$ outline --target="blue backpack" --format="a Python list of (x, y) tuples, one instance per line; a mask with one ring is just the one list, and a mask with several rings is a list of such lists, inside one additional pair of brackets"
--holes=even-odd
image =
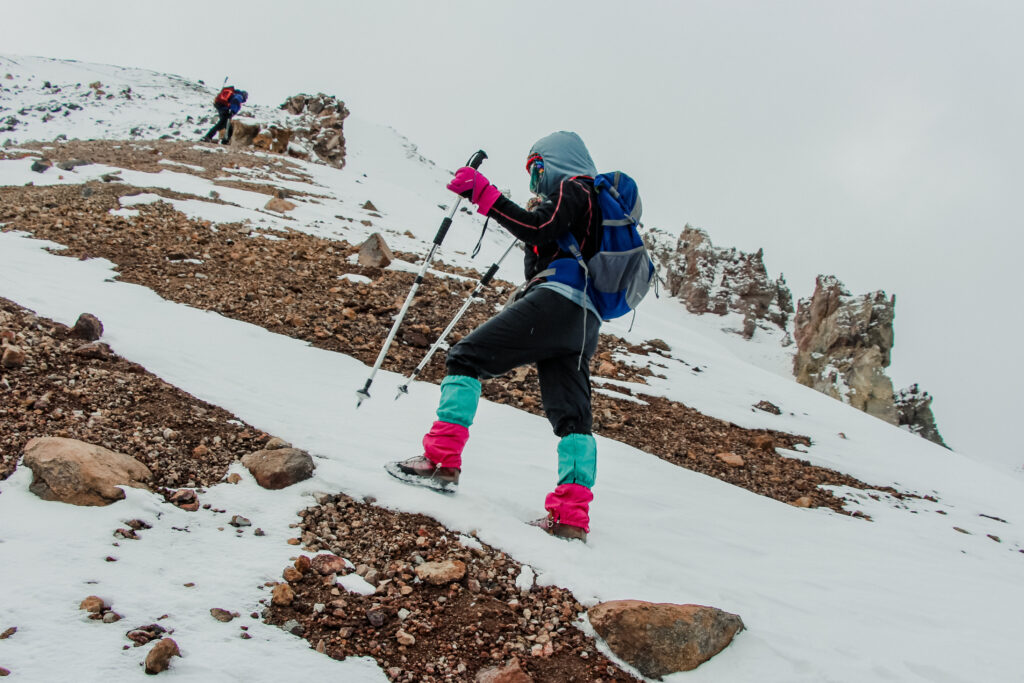
[(576, 238), (568, 232), (557, 240), (560, 248), (572, 254), (575, 259), (558, 259), (549, 266), (555, 271), (549, 278), (568, 284), (587, 293), (603, 320), (612, 320), (633, 311), (649, 290), (655, 278), (655, 267), (638, 232), (642, 208), (637, 185), (626, 173), (615, 172), (596, 175), (594, 182), (602, 215), (603, 232), (599, 250), (585, 263)]

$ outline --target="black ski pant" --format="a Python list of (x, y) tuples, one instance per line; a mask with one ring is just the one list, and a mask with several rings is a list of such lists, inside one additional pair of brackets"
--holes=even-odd
[(502, 375), (520, 366), (535, 363), (538, 371), (543, 407), (556, 435), (560, 437), (573, 433), (590, 434), (592, 429), (591, 391), (589, 376), (589, 363), (597, 347), (600, 324), (598, 316), (551, 289), (535, 287), (518, 300), (472, 332), (452, 347), (447, 356), (447, 374), (486, 379)]
[(211, 141), (218, 131), (227, 128), (225, 140), (229, 142), (233, 131), (230, 121), (232, 115), (229, 107), (220, 105), (214, 105), (219, 115), (219, 119), (204, 138)]

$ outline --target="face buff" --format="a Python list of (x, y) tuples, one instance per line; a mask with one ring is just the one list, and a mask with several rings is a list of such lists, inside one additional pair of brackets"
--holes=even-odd
[(544, 172), (544, 163), (540, 154), (532, 154), (527, 161), (527, 170), (530, 175), (529, 190), (536, 195), (541, 195), (540, 189), (542, 177)]

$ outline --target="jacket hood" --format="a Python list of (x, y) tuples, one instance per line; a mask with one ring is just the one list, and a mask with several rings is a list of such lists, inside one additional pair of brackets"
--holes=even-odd
[(595, 165), (580, 136), (573, 132), (560, 131), (541, 138), (531, 147), (529, 155), (538, 154), (543, 158), (544, 172), (540, 179), (540, 195), (551, 196), (563, 180), (580, 175), (594, 177), (597, 173)]

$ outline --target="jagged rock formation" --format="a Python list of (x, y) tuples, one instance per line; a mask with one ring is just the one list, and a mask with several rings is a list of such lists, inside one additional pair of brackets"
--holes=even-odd
[(894, 342), (893, 328), (895, 297), (887, 298), (883, 290), (855, 297), (833, 276), (818, 276), (813, 297), (799, 300), (794, 325), (794, 335), (798, 348), (794, 361), (794, 373), (798, 382), (838, 399), (892, 424), (897, 424), (892, 382), (883, 370), (890, 364), (890, 352)]
[(288, 99), (280, 108), (293, 115), (300, 117), (300, 125), (294, 129), (296, 137), (307, 141), (316, 157), (335, 167), (342, 168), (345, 162), (345, 138), (343, 132), (343, 121), (350, 113), (343, 102), (335, 97), (319, 93), (315, 96), (299, 94)]
[(919, 435), (926, 439), (944, 447), (949, 448), (944, 442), (938, 430), (934, 416), (931, 409), (932, 396), (927, 392), (920, 389), (916, 383), (897, 392), (895, 398), (895, 406), (899, 425), (906, 428), (911, 432)]
[(647, 242), (653, 257), (662, 267), (669, 294), (683, 300), (688, 310), (693, 313), (714, 313), (720, 316), (732, 311), (744, 314), (743, 337), (751, 338), (759, 324), (771, 323), (784, 330), (793, 311), (792, 295), (782, 275), (774, 281), (770, 280), (763, 262), (763, 249), (749, 255), (734, 248), (716, 248), (705, 231), (687, 224), (677, 240), (667, 232), (656, 229), (648, 229)]

